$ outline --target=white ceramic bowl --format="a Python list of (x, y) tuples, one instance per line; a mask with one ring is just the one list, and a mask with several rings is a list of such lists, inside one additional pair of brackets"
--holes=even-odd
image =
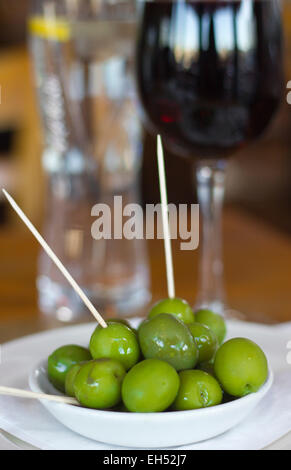
[[(88, 409), (76, 406), (41, 400), (46, 409), (61, 423), (75, 432), (94, 440), (110, 444), (132, 448), (159, 448), (189, 444), (205, 440), (221, 434), (240, 423), (255, 407), (267, 393), (273, 383), (273, 375), (270, 370), (268, 379), (259, 391), (231, 402), (203, 409), (186, 411), (155, 413), (134, 413), (118, 412)], [(46, 369), (46, 361), (42, 361), (32, 371), (28, 380), (32, 391), (53, 394), (57, 393), (48, 380)]]

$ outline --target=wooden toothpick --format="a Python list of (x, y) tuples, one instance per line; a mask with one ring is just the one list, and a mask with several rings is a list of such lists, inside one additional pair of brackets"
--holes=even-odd
[(158, 162), (159, 180), (160, 192), (162, 215), (162, 221), (164, 240), (164, 245), (166, 265), (168, 295), (168, 298), (175, 298), (175, 289), (174, 280), (173, 265), (170, 232), (168, 210), (167, 190), (166, 181), (164, 160), (164, 156), (161, 137), (158, 134), (157, 141), (157, 152)]
[(19, 389), (4, 386), (0, 386), (0, 395), (3, 395), (23, 398), (34, 399), (42, 399), (62, 403), (74, 405), (80, 405), (78, 401), (75, 398), (66, 396), (53, 395), (35, 392)]
[(107, 324), (91, 302), (64, 266), (56, 255), (43, 238), (31, 222), (23, 212), (14, 200), (4, 188), (2, 190), (5, 196), (12, 207), (21, 219), (37, 240), (50, 258), (55, 264), (87, 307), (92, 314), (100, 325), (104, 328), (106, 328)]

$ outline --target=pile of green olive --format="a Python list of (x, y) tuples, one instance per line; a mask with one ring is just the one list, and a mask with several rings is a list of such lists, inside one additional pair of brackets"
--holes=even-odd
[(153, 412), (189, 410), (213, 406), (257, 391), (267, 379), (268, 369), (266, 356), (258, 345), (246, 338), (234, 338), (223, 343), (226, 333), (226, 327), (223, 317), (209, 310), (200, 310), (194, 313), (186, 301), (178, 298), (162, 300), (153, 306), (147, 318), (140, 325), (136, 332), (126, 320), (112, 319), (107, 321), (107, 328), (97, 326), (91, 337), (88, 349), (81, 346), (73, 345), (61, 346), (48, 357), (48, 376), (51, 383), (66, 395), (75, 397), (82, 406), (90, 408), (134, 412)]

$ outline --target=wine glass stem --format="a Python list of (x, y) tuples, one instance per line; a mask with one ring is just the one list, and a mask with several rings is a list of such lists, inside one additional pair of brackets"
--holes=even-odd
[(224, 196), (225, 182), (225, 169), (226, 165), (224, 160), (207, 160), (198, 162), (195, 168), (195, 176), (196, 180), (199, 206), (202, 224), (202, 247), (200, 243), (199, 277), (198, 286), (198, 296), (195, 308), (209, 308), (221, 314), (224, 312), (224, 297), (223, 274), (222, 247), (222, 212)]

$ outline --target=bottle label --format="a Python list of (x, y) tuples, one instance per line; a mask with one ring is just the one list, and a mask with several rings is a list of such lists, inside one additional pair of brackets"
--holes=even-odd
[(28, 23), (28, 27), (30, 34), (36, 36), (41, 37), (48, 40), (53, 40), (61, 42), (65, 42), (69, 40), (71, 36), (71, 29), (69, 23), (63, 19), (51, 17), (47, 18), (40, 16), (34, 16), (30, 18)]

